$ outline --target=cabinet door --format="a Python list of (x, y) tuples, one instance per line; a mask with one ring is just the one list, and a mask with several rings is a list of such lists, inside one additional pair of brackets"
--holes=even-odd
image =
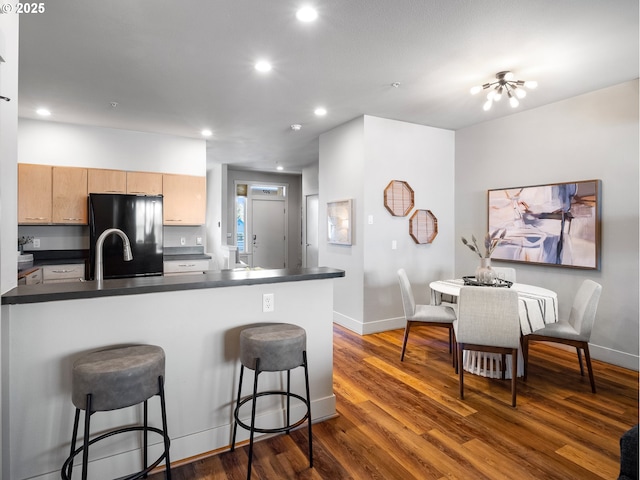
[(135, 172), (127, 172), (127, 194), (161, 195), (163, 193), (162, 182), (162, 173)]
[(126, 193), (126, 172), (118, 170), (90, 169), (88, 171), (88, 193), (117, 193), (122, 194)]
[(46, 165), (20, 164), (18, 166), (18, 224), (46, 224), (51, 223), (52, 209), (52, 167)]
[(86, 168), (64, 167), (53, 167), (52, 175), (53, 179), (52, 222), (60, 224), (88, 224), (88, 219), (87, 180), (88, 174)]
[(206, 177), (182, 175), (163, 174), (163, 193), (164, 197), (163, 208), (163, 213), (164, 225), (201, 225), (205, 223), (206, 203)]

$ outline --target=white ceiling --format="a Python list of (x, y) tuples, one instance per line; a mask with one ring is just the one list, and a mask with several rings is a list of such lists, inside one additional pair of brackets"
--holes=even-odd
[[(207, 141), (207, 162), (230, 163), (242, 168), (272, 170), (278, 163), (293, 173), (318, 159), (318, 135), (363, 114), (454, 130), (637, 78), (639, 58), (639, 0), (134, 0), (58, 0), (45, 2), (46, 13), (20, 15), (19, 113), (21, 117), (36, 118), (35, 109), (46, 105), (53, 113), (50, 120), (201, 138), (199, 131), (206, 126), (215, 133)], [(501, 70), (513, 70), (516, 79), (537, 80), (540, 86), (529, 94), (515, 111), (503, 100), (488, 113), (481, 110), (485, 95), (470, 96), (469, 87), (490, 81)], [(313, 25), (296, 21), (295, 12), (301, 3), (314, 4), (320, 17)], [(256, 72), (252, 66), (259, 57), (271, 60), (274, 69), (267, 75)], [(312, 113), (316, 106), (324, 105), (329, 113), (320, 119)], [(288, 126), (302, 123), (302, 130), (294, 133)]]

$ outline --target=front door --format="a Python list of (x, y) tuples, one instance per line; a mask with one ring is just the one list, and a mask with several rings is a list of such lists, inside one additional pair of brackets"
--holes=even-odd
[(252, 227), (251, 231), (252, 251), (252, 266), (264, 268), (286, 268), (286, 263), (285, 256), (286, 250), (285, 213), (285, 204), (284, 200), (265, 199), (252, 199)]

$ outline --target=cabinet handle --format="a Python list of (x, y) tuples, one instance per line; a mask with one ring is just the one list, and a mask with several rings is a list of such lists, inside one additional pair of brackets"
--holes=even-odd
[(79, 218), (63, 218), (63, 220), (68, 221), (80, 221), (84, 219)]
[(28, 220), (43, 220), (46, 218), (44, 217), (24, 217)]
[(182, 267), (194, 267), (197, 265), (195, 264), (180, 264), (177, 266)]
[(181, 219), (168, 219), (165, 221), (172, 222), (180, 222), (183, 220)]
[(66, 273), (73, 272), (76, 270), (74, 269), (70, 270), (64, 269), (62, 270), (52, 270), (52, 273)]

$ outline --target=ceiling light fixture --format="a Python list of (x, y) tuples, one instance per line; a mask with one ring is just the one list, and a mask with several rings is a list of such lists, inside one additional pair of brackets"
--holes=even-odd
[(300, 131), (302, 127), (302, 125), (300, 124), (292, 124), (290, 127), (292, 131)]
[(317, 11), (313, 8), (309, 6), (306, 6), (301, 8), (296, 12), (296, 16), (299, 21), (307, 23), (315, 21), (317, 19), (318, 15)]
[(264, 73), (269, 72), (272, 68), (271, 64), (267, 61), (261, 60), (262, 61), (258, 61), (255, 65), (255, 69), (260, 72)]
[(284, 169), (284, 167), (280, 165), (277, 165), (276, 168), (277, 171), (283, 171)]
[(51, 113), (48, 109), (44, 108), (40, 108), (36, 110), (36, 112), (38, 115), (47, 117), (51, 115)]
[(496, 81), (486, 83), (482, 85), (475, 86), (469, 91), (473, 95), (487, 89), (491, 89), (487, 95), (487, 99), (482, 108), (486, 111), (490, 110), (493, 103), (499, 101), (503, 95), (507, 95), (512, 108), (516, 108), (519, 104), (519, 100), (525, 97), (527, 93), (523, 87), (534, 89), (537, 87), (537, 82), (533, 81), (513, 80), (514, 76), (512, 72), (508, 71), (503, 71), (496, 74)]
[(201, 135), (205, 137), (210, 137), (212, 135), (212, 131), (208, 129), (204, 129), (201, 131)]
[(314, 110), (315, 115), (319, 116), (323, 116), (327, 114), (327, 110), (326, 109), (322, 107), (319, 107)]

